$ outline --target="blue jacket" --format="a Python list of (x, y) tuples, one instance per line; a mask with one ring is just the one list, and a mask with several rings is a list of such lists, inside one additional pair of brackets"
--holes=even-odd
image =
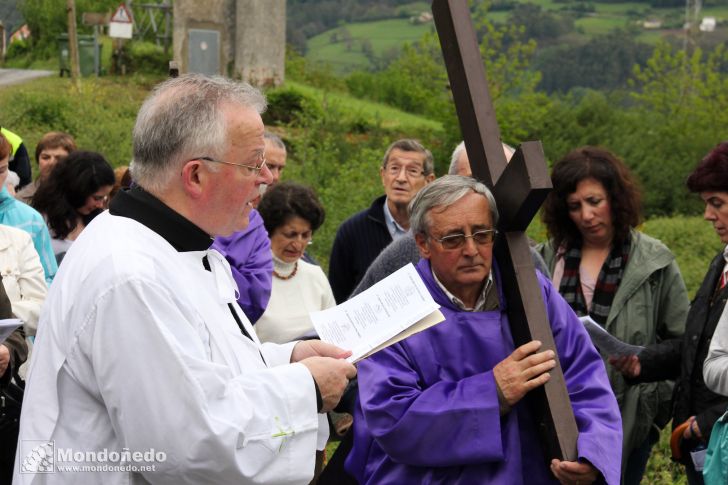
[(44, 271), (47, 284), (50, 285), (57, 271), (58, 267), (54, 253), (52, 248), (50, 235), (44, 219), (40, 213), (31, 207), (17, 200), (8, 193), (7, 189), (4, 186), (0, 192), (0, 224), (15, 227), (21, 229), (30, 234), (35, 248), (39, 255)]

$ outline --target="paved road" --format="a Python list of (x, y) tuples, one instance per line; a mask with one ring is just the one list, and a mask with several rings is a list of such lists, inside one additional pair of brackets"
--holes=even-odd
[(36, 78), (50, 76), (56, 74), (54, 71), (38, 70), (6, 69), (0, 69), (0, 86), (3, 86), (13, 84), (22, 83)]

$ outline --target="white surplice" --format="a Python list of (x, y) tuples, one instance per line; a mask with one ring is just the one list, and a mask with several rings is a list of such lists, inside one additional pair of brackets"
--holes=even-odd
[[(70, 249), (52, 286), (41, 316), (24, 402), (14, 484), (170, 484), (307, 483), (313, 475), (319, 418), (312, 375), (302, 364), (288, 364), (293, 345), (260, 344), (253, 329), (235, 302), (235, 287), (226, 261), (214, 251), (178, 252), (161, 236), (134, 220), (105, 212), (94, 220)], [(133, 460), (119, 463), (108, 460), (59, 462), (58, 458), (68, 458), (71, 453), (92, 451), (165, 453), (164, 461), (148, 462)], [(71, 472), (58, 470), (60, 466), (97, 466), (102, 465), (153, 465), (156, 471), (140, 473), (97, 471)], [(39, 454), (48, 453), (50, 441), (55, 449), (54, 473), (23, 473), (38, 470)], [(242, 334), (227, 305), (231, 302), (252, 339)], [(204, 270), (201, 259), (207, 254), (212, 271)]]

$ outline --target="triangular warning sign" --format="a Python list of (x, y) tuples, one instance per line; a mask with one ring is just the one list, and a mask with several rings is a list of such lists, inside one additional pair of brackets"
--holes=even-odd
[(130, 12), (127, 8), (125, 4), (121, 4), (112, 16), (109, 22), (128, 23), (132, 23), (132, 17)]

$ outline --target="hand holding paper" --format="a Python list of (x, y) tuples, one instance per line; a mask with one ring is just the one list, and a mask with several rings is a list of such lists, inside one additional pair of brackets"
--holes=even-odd
[(19, 319), (2, 319), (0, 322), (0, 343), (4, 342), (12, 333), (16, 328), (20, 327), (24, 323)]
[(605, 354), (618, 357), (638, 355), (645, 347), (628, 344), (618, 339), (610, 334), (600, 325), (587, 315), (579, 318), (581, 320), (590, 336), (594, 345)]
[(629, 378), (634, 378), (639, 377), (641, 370), (641, 364), (637, 355), (630, 355), (628, 356), (622, 356), (618, 357), (614, 356), (609, 356), (608, 362), (624, 375)]
[(295, 346), (291, 356), (291, 363), (298, 362), (310, 357), (329, 357), (337, 359), (345, 359), (351, 355), (351, 351), (347, 351), (329, 343), (316, 339), (310, 339), (308, 340), (300, 340)]
[(376, 351), (444, 320), (438, 308), (412, 264), (409, 264), (355, 297), (335, 307), (311, 314), (311, 319), (320, 339), (353, 352), (348, 361), (356, 362)]

